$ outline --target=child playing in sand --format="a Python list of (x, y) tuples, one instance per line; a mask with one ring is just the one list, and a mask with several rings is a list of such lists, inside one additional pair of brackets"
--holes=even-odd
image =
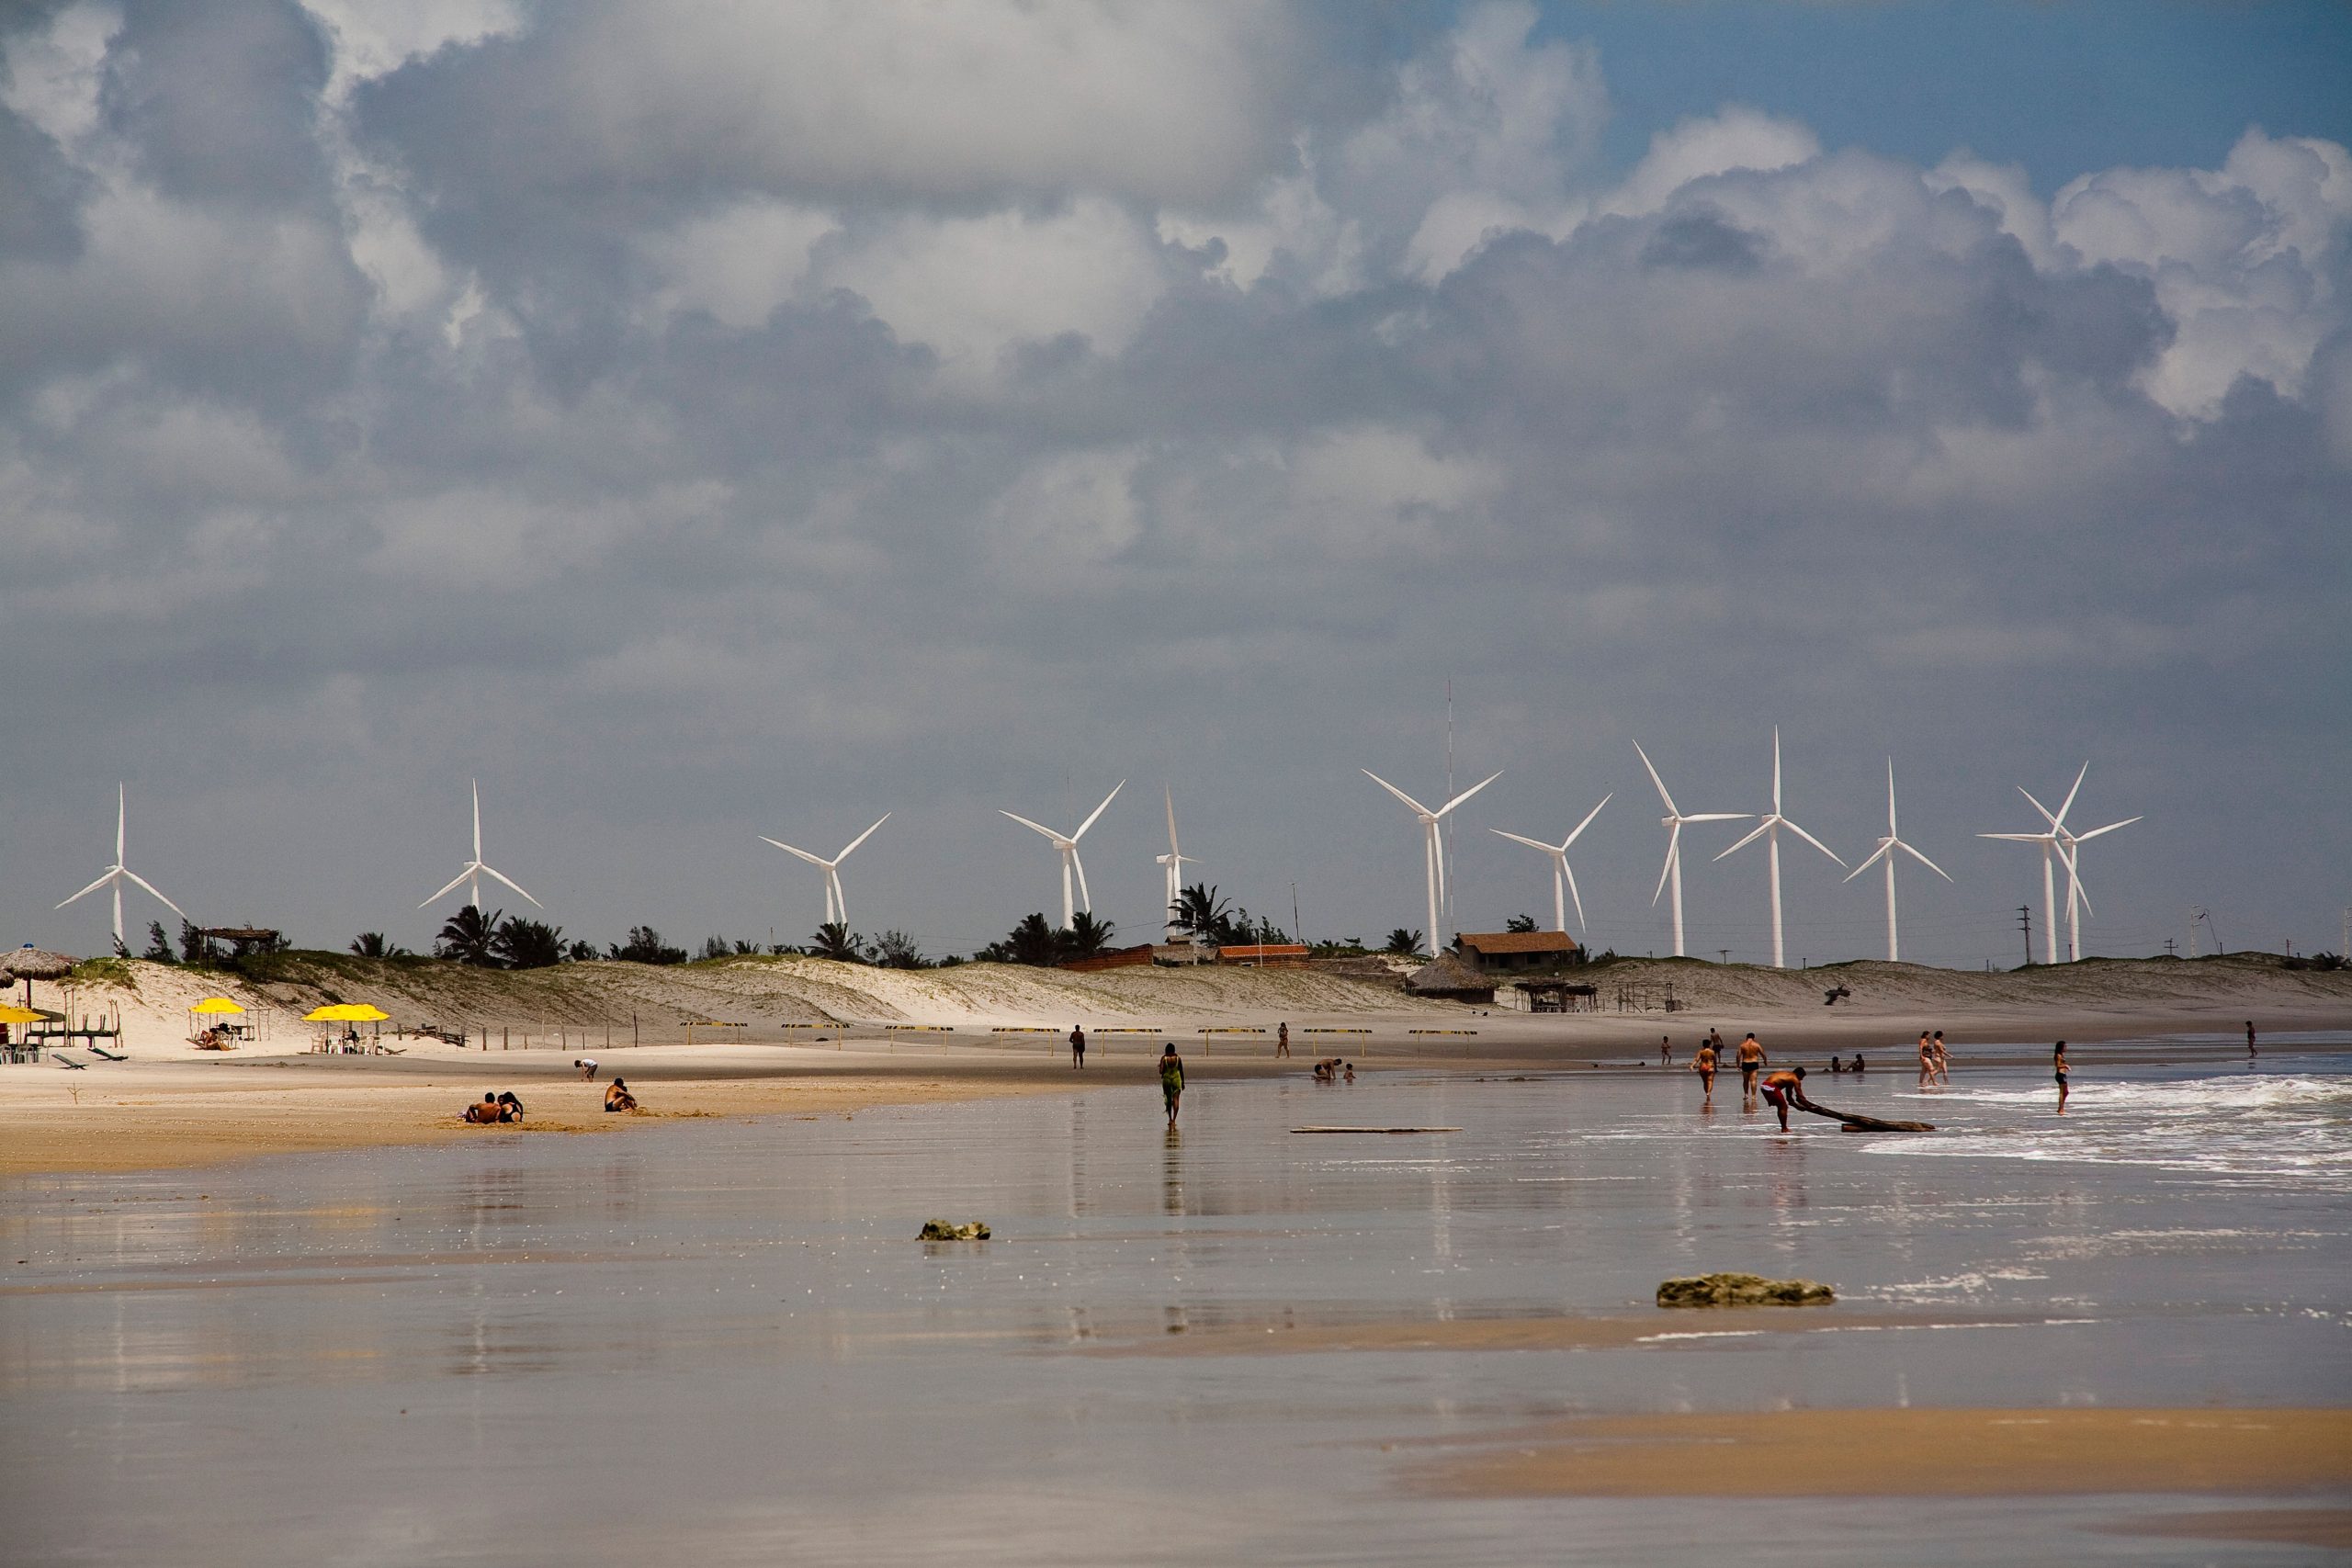
[(576, 1058), (573, 1063), (578, 1078), (582, 1081), (593, 1081), (598, 1069), (598, 1065), (595, 1059), (592, 1057)]
[(605, 1098), (604, 1110), (607, 1112), (635, 1111), (638, 1108), (638, 1102), (634, 1095), (626, 1087), (625, 1079), (617, 1077), (608, 1086)]

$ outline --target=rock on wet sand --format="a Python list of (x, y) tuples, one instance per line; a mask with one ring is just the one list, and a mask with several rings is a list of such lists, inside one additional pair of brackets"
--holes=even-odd
[(1702, 1276), (1669, 1279), (1659, 1285), (1656, 1299), (1659, 1307), (1744, 1306), (1764, 1304), (1809, 1305), (1833, 1303), (1836, 1293), (1829, 1285), (1804, 1280), (1773, 1280), (1749, 1273), (1720, 1272)]

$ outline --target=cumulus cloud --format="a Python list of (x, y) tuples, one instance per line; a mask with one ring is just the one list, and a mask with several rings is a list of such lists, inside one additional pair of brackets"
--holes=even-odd
[[(68, 874), (47, 843), (114, 776), (224, 781), (155, 807), (194, 874), (257, 863), (235, 794), (334, 801), (372, 886), (435, 823), (412, 780), (482, 773), (522, 814), (581, 829), (539, 841), (572, 927), (775, 923), (775, 887), (723, 853), (757, 814), (907, 804), (906, 859), (876, 845), (869, 908), (966, 951), (1010, 924), (1025, 842), (993, 837), (993, 807), (1053, 795), (1072, 758), (1201, 796), (1228, 886), (1296, 875), (1350, 931), (1394, 925), (1387, 804), (1346, 795), (1349, 765), (1437, 757), (1437, 683), (1456, 679), (1467, 754), (1513, 765), (1510, 810), (1537, 818), (1618, 774), (1636, 731), (1726, 800), (1778, 717), (1800, 744), (1809, 826), (1866, 841), (1885, 752), (1933, 761), (1918, 811), (1948, 835), (2094, 742), (2151, 819), (2215, 814), (2248, 774), (2340, 774), (2345, 747), (2256, 696), (2344, 606), (2329, 558), (2352, 487), (2352, 333), (2344, 301), (2352, 160), (2335, 143), (2251, 130), (2217, 169), (2094, 169), (2052, 194), (1962, 149), (1927, 168), (1737, 104), (1658, 130), (1629, 167), (1605, 159), (1606, 62), (1516, 4), (1479, 5), (1393, 59), (1335, 42), (1314, 12), (1039, 4), (902, 12), (892, 7), (263, 4), (192, 9), (79, 3), (0, 33), (0, 490), (22, 732), (94, 732), (70, 768), (8, 786), (31, 889)], [(1598, 844), (1585, 890), (1620, 947), (1645, 948), (1656, 844), (1631, 829)], [(297, 872), (251, 892), (315, 942), (398, 918)], [(2127, 905), (2242, 871), (2176, 837), (2101, 879)], [(1094, 878), (1112, 913), (1148, 925), (1158, 885), (1113, 816)], [(1941, 956), (1975, 962), (1976, 926), (2014, 902), (1998, 856), (1973, 862)], [(1465, 849), (1464, 888), (1505, 874)]]

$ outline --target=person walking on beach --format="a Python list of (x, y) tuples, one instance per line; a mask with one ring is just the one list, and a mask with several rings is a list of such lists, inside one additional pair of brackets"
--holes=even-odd
[(1277, 1058), (1288, 1058), (1291, 1055), (1289, 1040), (1289, 1032), (1286, 1021), (1278, 1022), (1275, 1055)]
[(2064, 1114), (2069, 1090), (2069, 1070), (2064, 1040), (2060, 1040), (2055, 1044), (2053, 1054), (2053, 1066), (2058, 1096), (2057, 1114)]
[(1706, 1039), (1702, 1039), (1690, 1065), (1690, 1070), (1696, 1072), (1702, 1078), (1703, 1094), (1702, 1104), (1711, 1105), (1713, 1086), (1717, 1069), (1717, 1055), (1713, 1044)]
[(2245, 1025), (2245, 1034), (2247, 1050), (2249, 1060), (2256, 1059), (2258, 1055), (2256, 1027), (2252, 1020), (2247, 1020)]
[(1932, 1042), (1937, 1079), (1939, 1083), (1949, 1086), (1949, 1055), (1941, 1030), (1934, 1031)]
[(1737, 1049), (1737, 1062), (1742, 1075), (1743, 1105), (1751, 1105), (1755, 1099), (1758, 1072), (1767, 1064), (1769, 1057), (1751, 1031), (1746, 1036)]
[(1671, 1066), (1671, 1051), (1670, 1037), (1662, 1035), (1660, 1050), (1661, 1057), (1661, 1066)]
[(1074, 1025), (1069, 1038), (1072, 1053), (1072, 1069), (1083, 1069), (1085, 1063), (1086, 1039), (1081, 1026)]
[(1764, 1081), (1761, 1091), (1766, 1101), (1774, 1107), (1778, 1115), (1780, 1130), (1783, 1133), (1789, 1132), (1788, 1114), (1791, 1101), (1803, 1105), (1806, 1103), (1802, 1086), (1806, 1070), (1802, 1066), (1772, 1072)]
[(1919, 1069), (1918, 1087), (1923, 1089), (1930, 1087), (1934, 1084), (1935, 1069), (1934, 1051), (1928, 1031), (1922, 1031), (1918, 1043)]
[(1172, 1042), (1167, 1042), (1159, 1064), (1160, 1081), (1169, 1126), (1172, 1129), (1177, 1122), (1184, 1081), (1183, 1065)]

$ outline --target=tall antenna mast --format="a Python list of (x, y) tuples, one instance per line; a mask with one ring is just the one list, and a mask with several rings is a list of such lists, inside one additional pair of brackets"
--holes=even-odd
[[(1449, 676), (1445, 683), (1446, 739), (1446, 800), (1453, 799), (1454, 761), (1452, 682)], [(1451, 879), (1445, 882), (1442, 915), (1448, 924), (1453, 923), (1454, 888)], [(1450, 818), (1445, 826), (1447, 858), (1451, 860), (1453, 848), (1453, 826)], [(1439, 932), (1431, 931), (1430, 935), (1430, 952), (1434, 955), (1441, 952)]]

